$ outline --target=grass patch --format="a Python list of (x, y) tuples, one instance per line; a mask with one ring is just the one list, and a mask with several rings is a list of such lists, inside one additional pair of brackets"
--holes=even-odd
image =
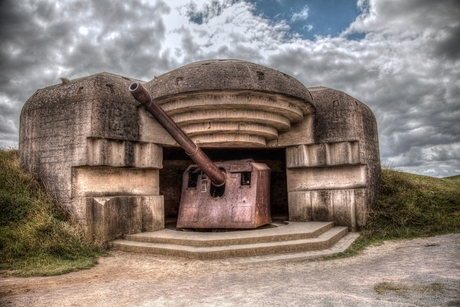
[(456, 175), (454, 176), (446, 177), (443, 179), (447, 179), (460, 180), (460, 175)]
[(8, 274), (20, 276), (43, 276), (60, 274), (92, 267), (97, 263), (97, 257), (101, 255), (101, 250), (97, 247), (86, 241), (76, 223), (72, 222), (69, 214), (55, 204), (50, 195), (46, 193), (37, 180), (20, 169), (17, 150), (0, 150), (0, 269), (3, 275)]
[(409, 298), (411, 293), (426, 293), (433, 294), (437, 292), (442, 293), (444, 292), (444, 285), (439, 283), (432, 283), (427, 285), (419, 284), (410, 284), (383, 282), (378, 284), (374, 287), (374, 291), (380, 295), (389, 294), (395, 294), (405, 298)]
[(370, 245), (382, 242), (386, 240), (407, 239), (460, 232), (460, 181), (453, 178), (437, 178), (411, 174), (388, 169), (382, 169), (382, 178), (379, 197), (370, 215), (366, 225), (360, 231), (361, 235), (347, 251), (338, 255), (329, 258), (335, 258), (355, 255)]

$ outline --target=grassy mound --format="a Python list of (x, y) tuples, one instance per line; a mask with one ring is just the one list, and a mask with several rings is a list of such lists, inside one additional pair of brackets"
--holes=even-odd
[(447, 179), (460, 180), (460, 175), (454, 175), (456, 176), (445, 177), (445, 179)]
[(97, 257), (100, 253), (97, 248), (86, 242), (76, 224), (72, 222), (68, 214), (57, 206), (36, 180), (30, 175), (25, 173), (20, 169), (16, 150), (0, 150), (0, 269), (5, 273), (23, 276), (41, 276), (61, 274), (94, 266), (97, 262)]
[(442, 234), (460, 232), (460, 181), (457, 176), (442, 179), (406, 173), (388, 169), (382, 169), (382, 179), (380, 189), (380, 194), (366, 225), (361, 231), (361, 236), (343, 256), (352, 255), (372, 244), (392, 239), (406, 239), (439, 235)]

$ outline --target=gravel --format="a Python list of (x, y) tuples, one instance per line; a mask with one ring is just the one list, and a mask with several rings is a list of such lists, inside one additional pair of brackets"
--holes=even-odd
[(53, 277), (34, 277), (28, 278), (0, 277), (0, 306), (233, 306), (460, 306), (460, 233), (434, 237), (409, 240), (389, 241), (377, 246), (372, 246), (356, 257), (324, 261), (281, 260), (258, 262), (243, 258), (237, 258), (206, 261), (113, 251), (109, 257), (100, 258), (99, 265), (91, 269)]

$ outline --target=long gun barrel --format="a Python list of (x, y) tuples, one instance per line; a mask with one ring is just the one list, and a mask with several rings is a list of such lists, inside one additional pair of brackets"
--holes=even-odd
[(164, 111), (152, 98), (149, 92), (138, 82), (134, 82), (129, 85), (129, 90), (136, 100), (143, 104), (146, 108), (185, 151), (203, 172), (208, 176), (215, 186), (219, 187), (225, 184), (226, 178), (225, 173), (222, 172), (209, 158), (185, 133)]

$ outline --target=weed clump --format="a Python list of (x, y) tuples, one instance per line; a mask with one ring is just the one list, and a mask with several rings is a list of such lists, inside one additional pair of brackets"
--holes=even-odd
[(91, 267), (97, 263), (97, 258), (101, 253), (97, 247), (86, 241), (76, 223), (72, 222), (69, 214), (59, 207), (41, 186), (37, 180), (20, 169), (16, 150), (0, 150), (0, 211), (0, 270), (5, 273), (23, 276), (40, 275), (55, 275)]

